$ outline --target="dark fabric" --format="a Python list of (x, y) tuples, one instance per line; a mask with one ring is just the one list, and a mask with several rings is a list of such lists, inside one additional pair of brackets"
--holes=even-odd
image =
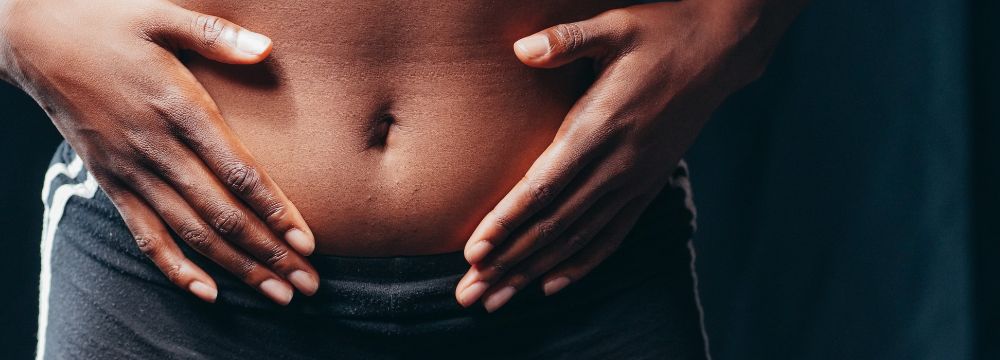
[[(963, 314), (952, 318), (917, 308), (884, 306), (893, 299), (913, 304), (930, 297), (943, 304), (962, 303), (969, 297), (962, 275), (949, 275), (957, 284), (936, 279), (915, 291), (869, 291), (873, 287), (908, 277), (902, 270), (885, 274), (882, 267), (913, 269), (914, 278), (930, 272), (954, 273), (949, 269), (970, 259), (946, 254), (933, 263), (922, 259), (934, 256), (936, 243), (886, 233), (861, 237), (857, 235), (875, 231), (898, 232), (923, 224), (933, 232), (938, 226), (931, 216), (887, 218), (896, 209), (914, 209), (912, 199), (896, 204), (882, 200), (858, 201), (863, 192), (917, 186), (937, 174), (948, 178), (965, 176), (959, 170), (927, 165), (880, 165), (906, 156), (926, 157), (927, 138), (904, 147), (876, 146), (886, 138), (913, 137), (911, 131), (934, 135), (938, 129), (900, 120), (885, 124), (884, 113), (933, 119), (939, 116), (899, 105), (868, 111), (888, 98), (923, 106), (940, 94), (963, 88), (964, 84), (928, 85), (923, 82), (950, 79), (975, 81), (978, 112), (968, 119), (949, 115), (936, 120), (954, 126), (972, 123), (976, 162), (969, 183), (976, 208), (978, 248), (968, 251), (978, 258), (977, 295), (989, 290), (972, 317), (981, 322), (979, 347), (990, 349), (975, 358), (985, 360), (1000, 359), (1000, 315), (1000, 280), (1000, 209), (997, 185), (1000, 181), (1000, 110), (1000, 35), (1000, 3), (995, 0), (953, 1), (816, 1), (791, 31), (764, 81), (736, 97), (708, 128), (690, 156), (699, 203), (698, 270), (716, 359), (961, 359), (967, 333), (956, 333), (939, 324), (961, 324)], [(0, 222), (8, 240), (3, 244), (8, 257), (0, 265), (9, 276), (3, 304), (0, 344), (5, 359), (27, 359), (34, 350), (38, 263), (39, 184), (58, 134), (38, 106), (15, 89), (0, 83), (0, 119), (6, 127), (0, 134), (0, 157), (7, 173), (0, 180)], [(796, 226), (793, 230), (779, 233), (777, 219), (757, 228), (753, 221), (776, 209), (782, 211), (773, 216)], [(954, 345), (954, 350), (923, 344), (935, 332)], [(964, 67), (960, 61), (936, 62), (939, 55), (972, 56), (973, 67)], [(926, 189), (909, 193), (906, 198), (946, 197), (948, 192)], [(845, 208), (863, 209), (879, 202), (878, 210), (852, 216)], [(769, 186), (774, 179), (795, 179), (808, 178), (787, 191), (788, 181)], [(947, 238), (939, 243), (967, 244), (971, 239)], [(785, 161), (796, 152), (804, 152), (798, 162)], [(783, 84), (803, 75), (794, 87), (778, 87)], [(831, 268), (857, 268), (849, 274)], [(963, 31), (969, 36), (938, 36)], [(954, 24), (942, 34), (941, 22)], [(802, 135), (795, 147), (786, 143)], [(969, 25), (962, 13), (972, 14)], [(826, 117), (832, 109), (846, 109)]]
[[(117, 212), (104, 193), (98, 190), (93, 198), (70, 196), (61, 219), (51, 218), (49, 227), (57, 223), (51, 257), (52, 268), (44, 358), (50, 359), (350, 359), (413, 358), (676, 359), (706, 359), (691, 269), (690, 240), (693, 216), (686, 206), (687, 191), (677, 186), (666, 189), (629, 236), (622, 248), (588, 277), (550, 298), (543, 297), (538, 283), (524, 290), (500, 311), (487, 315), (480, 305), (463, 310), (454, 299), (454, 286), (468, 267), (460, 253), (410, 257), (376, 258), (310, 257), (322, 277), (319, 293), (312, 297), (297, 296), (289, 307), (276, 306), (220, 269), (191, 253), (220, 284), (218, 304), (205, 304), (172, 285), (138, 251)], [(62, 175), (56, 177), (47, 200), (56, 208), (53, 194), (65, 185), (83, 183), (88, 174), (84, 171), (72, 179)], [(69, 163), (75, 155), (63, 144), (53, 163)]]

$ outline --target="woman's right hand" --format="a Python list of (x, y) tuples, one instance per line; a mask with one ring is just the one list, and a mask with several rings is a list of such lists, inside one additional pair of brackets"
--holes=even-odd
[(189, 50), (216, 61), (232, 64), (250, 64), (262, 61), (271, 52), (271, 40), (220, 18), (186, 10), (165, 0), (0, 0), (0, 76), (30, 94), (44, 109), (120, 212), (139, 247), (172, 282), (208, 302), (216, 300), (218, 289), (211, 276), (184, 255), (169, 233), (168, 228), (195, 250), (208, 257), (279, 304), (286, 304), (292, 299), (292, 286), (309, 296), (318, 288), (318, 274), (304, 257), (314, 250), (314, 237), (295, 206), (284, 195), (228, 127), (210, 96), (176, 56), (177, 51)]

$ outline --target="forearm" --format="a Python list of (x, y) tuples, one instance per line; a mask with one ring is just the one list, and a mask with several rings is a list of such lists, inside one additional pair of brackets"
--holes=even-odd
[(730, 30), (746, 35), (755, 33), (760, 36), (760, 40), (769, 42), (776, 42), (782, 34), (809, 2), (809, 0), (753, 0), (747, 1), (707, 0), (705, 4), (709, 7), (719, 21), (718, 25), (724, 26)]
[(740, 86), (757, 78), (764, 71), (774, 49), (789, 26), (810, 1), (808, 0), (752, 0), (748, 1), (706, 0), (706, 6), (709, 12), (708, 21), (713, 22), (712, 27), (719, 30), (719, 40), (732, 46), (728, 54), (734, 59), (732, 66)]

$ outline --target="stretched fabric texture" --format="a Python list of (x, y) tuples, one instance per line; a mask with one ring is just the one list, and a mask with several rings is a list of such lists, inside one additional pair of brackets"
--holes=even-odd
[[(996, 184), (1000, 184), (1000, 72), (999, 2), (992, 0), (954, 1), (814, 1), (792, 29), (763, 80), (732, 99), (711, 123), (689, 157), (699, 210), (698, 267), (714, 359), (969, 359), (977, 346), (976, 359), (1000, 359), (997, 323), (1000, 228)], [(59, 136), (36, 104), (13, 88), (0, 83), (0, 159), (7, 167), (0, 181), (0, 225), (5, 231), (7, 256), (0, 266), (9, 275), (5, 295), (0, 302), (4, 324), (0, 329), (0, 344), (7, 359), (28, 359), (34, 352), (39, 260), (38, 242), (42, 210), (39, 185)]]

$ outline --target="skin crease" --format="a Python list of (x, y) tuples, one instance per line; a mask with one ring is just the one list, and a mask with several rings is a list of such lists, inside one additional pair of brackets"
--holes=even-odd
[[(315, 291), (315, 272), (299, 254), (317, 252), (359, 256), (414, 255), (464, 250), (473, 267), (455, 290), (459, 302), (467, 307), (484, 296), (487, 310), (494, 311), (531, 280), (542, 277), (550, 294), (579, 279), (614, 251), (640, 212), (665, 183), (668, 175), (709, 115), (725, 96), (759, 76), (776, 41), (804, 1), (685, 1), (636, 6), (611, 2), (542, 1), (366, 2), (326, 1), (322, 7), (306, 1), (254, 4), (238, 1), (131, 1), (0, 1), (0, 13), (6, 21), (0, 37), (0, 76), (31, 94), (43, 106), (119, 209), (141, 247), (174, 282), (208, 301), (214, 300), (214, 281), (177, 251), (167, 229), (281, 304), (290, 300), (292, 286), (306, 294)], [(537, 58), (511, 44), (535, 31), (575, 21), (586, 21), (547, 32), (549, 52)], [(274, 51), (239, 52), (239, 42), (252, 38), (238, 24), (274, 38)], [(230, 20), (201, 16), (184, 8)], [(58, 64), (80, 64), (71, 71)]]

